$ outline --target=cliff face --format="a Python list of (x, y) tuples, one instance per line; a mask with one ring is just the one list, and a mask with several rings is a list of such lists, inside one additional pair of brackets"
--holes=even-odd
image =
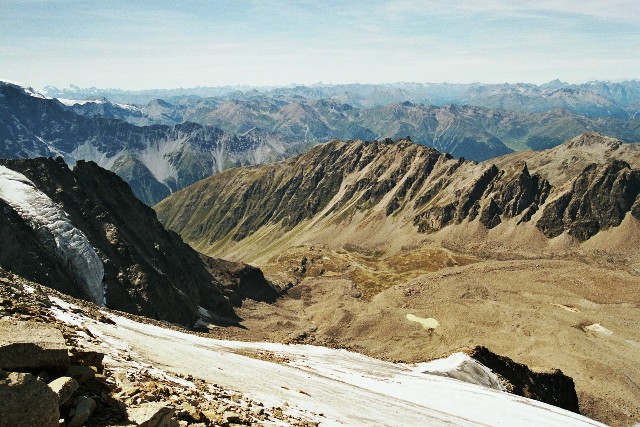
[(618, 160), (614, 160), (601, 165), (591, 164), (585, 168), (573, 182), (571, 189), (546, 206), (542, 216), (536, 224), (547, 237), (555, 237), (564, 232), (580, 240), (586, 240), (593, 236), (603, 229), (618, 226), (629, 211), (635, 218), (640, 219), (640, 197), (640, 170), (632, 168), (628, 163)]
[[(27, 177), (37, 188), (63, 209), (71, 223), (80, 230), (94, 248), (104, 268), (104, 296), (107, 307), (192, 326), (198, 319), (200, 306), (208, 311), (211, 318), (223, 323), (236, 319), (229, 298), (223, 293), (235, 295), (233, 289), (227, 290), (225, 286), (234, 284), (223, 279), (231, 271), (223, 264), (210, 264), (208, 270), (198, 254), (182, 241), (178, 235), (165, 229), (157, 219), (154, 211), (135, 198), (127, 184), (114, 174), (101, 168), (94, 163), (79, 161), (71, 171), (62, 160), (41, 159), (1, 160), (2, 165)], [(0, 220), (0, 232), (4, 242), (0, 251), (0, 264), (5, 268), (31, 279), (81, 298), (87, 297), (79, 281), (77, 271), (55, 254), (54, 245), (39, 237), (40, 230), (36, 229), (8, 204), (3, 202)], [(262, 277), (262, 281), (254, 280), (256, 288), (263, 286), (274, 292)], [(214, 277), (215, 272), (222, 280)]]
[(587, 134), (552, 150), (535, 153), (519, 153), (481, 164), (457, 159), (407, 140), (374, 142), (352, 141), (331, 141), (300, 156), (275, 165), (234, 169), (209, 178), (173, 195), (156, 206), (160, 220), (202, 251), (212, 253), (236, 246), (235, 242), (249, 241), (251, 236), (279, 238), (286, 236), (317, 235), (319, 228), (333, 228), (336, 241), (352, 231), (389, 227), (401, 228), (415, 235), (424, 235), (464, 223), (478, 223), (488, 231), (503, 223), (525, 224), (551, 238), (564, 232), (580, 241), (586, 240), (602, 230), (618, 226), (628, 213), (640, 219), (638, 150), (635, 144), (611, 144), (611, 139), (594, 134)]

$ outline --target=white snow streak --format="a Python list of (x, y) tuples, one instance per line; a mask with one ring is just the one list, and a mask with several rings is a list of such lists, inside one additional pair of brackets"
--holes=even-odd
[[(547, 404), (446, 377), (423, 372), (428, 364), (414, 366), (381, 361), (351, 352), (312, 346), (238, 342), (209, 339), (141, 323), (111, 315), (117, 326), (94, 322), (88, 327), (93, 333), (127, 344), (132, 351), (160, 369), (185, 375), (190, 374), (209, 382), (235, 389), (268, 406), (287, 406), (290, 411), (302, 414), (325, 414), (316, 418), (323, 426), (344, 425), (354, 426), (471, 425), (509, 426), (518, 425), (553, 426), (602, 426), (602, 424), (582, 416)], [(459, 368), (466, 359), (458, 355), (447, 361), (430, 364), (432, 369), (438, 365), (449, 370)], [(280, 364), (248, 355), (272, 354), (281, 359)], [(473, 375), (487, 376), (485, 371)]]

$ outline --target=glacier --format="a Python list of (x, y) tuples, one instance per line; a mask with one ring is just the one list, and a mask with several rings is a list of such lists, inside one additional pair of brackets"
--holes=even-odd
[[(76, 326), (86, 328), (103, 342), (101, 349), (107, 353), (106, 363), (119, 364), (118, 349), (125, 349), (130, 359), (172, 374), (188, 375), (244, 394), (268, 407), (284, 407), (289, 414), (308, 418), (325, 426), (505, 426), (580, 426), (605, 427), (602, 423), (548, 404), (511, 394), (486, 383), (498, 380), (493, 372), (461, 353), (456, 353), (449, 358), (416, 365), (388, 362), (345, 350), (315, 346), (221, 340), (199, 336), (140, 322), (103, 311), (114, 323), (102, 323), (61, 306), (50, 310), (58, 320)], [(468, 374), (464, 381), (448, 376), (453, 371), (464, 371)], [(261, 359), (260, 354), (273, 355), (270, 359)]]
[(0, 165), (0, 197), (28, 223), (40, 236), (45, 243), (53, 241), (56, 245), (51, 249), (56, 256), (66, 264), (93, 303), (105, 306), (106, 302), (105, 297), (105, 289), (103, 284), (104, 268), (101, 259), (82, 231), (75, 227), (61, 208), (22, 174)]

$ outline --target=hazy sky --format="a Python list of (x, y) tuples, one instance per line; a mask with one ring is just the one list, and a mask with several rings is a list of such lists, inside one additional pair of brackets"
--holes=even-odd
[(441, 0), (339, 1), (231, 0), (169, 1), (153, 0), (103, 1), (75, 0), (0, 0), (0, 77), (42, 88), (48, 84), (130, 88), (164, 88), (245, 84), (264, 85), (323, 82), (327, 83), (438, 82), (544, 82), (557, 78), (572, 82), (640, 77), (640, 0)]

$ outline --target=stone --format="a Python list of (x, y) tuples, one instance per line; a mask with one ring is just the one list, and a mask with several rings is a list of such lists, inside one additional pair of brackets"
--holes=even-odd
[(226, 423), (236, 423), (241, 422), (242, 418), (241, 415), (235, 412), (231, 411), (225, 411), (223, 415), (223, 417)]
[(172, 419), (175, 409), (164, 402), (153, 402), (151, 403), (145, 403), (135, 407), (128, 407), (126, 412), (128, 420), (140, 427), (173, 427), (178, 425), (176, 420)]
[(79, 387), (78, 382), (73, 378), (64, 376), (57, 379), (53, 381), (48, 384), (51, 389), (55, 392), (58, 397), (59, 401), (59, 405), (63, 405), (70, 399), (73, 394)]
[(58, 427), (60, 415), (57, 395), (44, 383), (31, 374), (14, 372), (8, 373), (0, 370), (0, 427), (30, 427), (34, 426), (45, 427)]
[(95, 400), (89, 397), (83, 396), (79, 396), (75, 401), (75, 413), (72, 419), (67, 425), (67, 427), (80, 427), (84, 425), (91, 415), (96, 406)]
[(70, 362), (67, 347), (61, 331), (54, 327), (41, 323), (26, 321), (0, 321), (0, 369), (11, 370), (39, 370), (44, 369), (65, 371), (69, 366)]
[(73, 378), (79, 382), (77, 383), (83, 384), (92, 379), (96, 376), (97, 369), (87, 366), (76, 365), (72, 365), (67, 371), (65, 375)]

